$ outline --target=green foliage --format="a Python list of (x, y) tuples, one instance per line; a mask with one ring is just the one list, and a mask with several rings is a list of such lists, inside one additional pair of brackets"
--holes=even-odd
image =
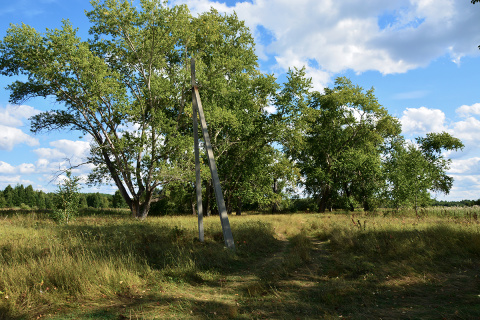
[(384, 182), (381, 171), (381, 154), (387, 140), (399, 134), (400, 130), (398, 120), (390, 116), (378, 102), (373, 93), (373, 89), (365, 92), (362, 88), (354, 85), (347, 78), (337, 78), (334, 88), (326, 88), (324, 93), (313, 92), (310, 96), (304, 92), (308, 86), (297, 77), (303, 77), (301, 72), (296, 78), (292, 77), (291, 87), (296, 88), (303, 83), (295, 98), (289, 91), (285, 95), (287, 102), (283, 101), (286, 116), (296, 123), (291, 135), (284, 145), (287, 154), (296, 161), (305, 180), (304, 184), (306, 191), (317, 199), (320, 212), (324, 212), (327, 207), (337, 207), (353, 209), (355, 204), (360, 203), (366, 211), (373, 209)]
[(60, 223), (68, 223), (74, 219), (78, 215), (79, 203), (79, 193), (80, 187), (79, 183), (80, 177), (72, 176), (71, 171), (66, 171), (66, 177), (60, 185), (59, 183), (58, 189), (56, 193), (55, 203), (55, 207), (52, 213), (52, 219)]
[(463, 148), (462, 142), (458, 139), (445, 132), (441, 133), (428, 133), (426, 137), (418, 137), (416, 140), (418, 146), (400, 139), (396, 140), (392, 145), (388, 153), (384, 162), (384, 168), (388, 185), (386, 192), (387, 197), (391, 205), (398, 208), (404, 205), (416, 207), (430, 205), (430, 196), (429, 191), (442, 192), (448, 194), (453, 184), (453, 179), (445, 173), (449, 168), (451, 160), (446, 158), (441, 151), (455, 151)]
[(17, 80), (9, 86), (12, 103), (18, 103), (33, 97), (53, 97), (66, 108), (44, 112), (32, 117), (32, 132), (72, 129), (92, 136), (94, 145), (89, 161), (96, 166), (90, 177), (92, 183), (114, 182), (135, 217), (145, 218), (152, 202), (162, 196), (156, 189), (172, 183), (193, 181), (191, 115), (188, 106), (190, 99), (190, 57), (197, 60), (197, 78), (199, 83), (220, 172), (226, 185), (227, 194), (239, 193), (235, 181), (251, 181), (253, 177), (242, 172), (244, 167), (252, 165), (247, 161), (261, 148), (275, 139), (273, 119), (264, 111), (277, 88), (274, 77), (259, 73), (251, 32), (235, 14), (223, 16), (214, 10), (193, 17), (186, 6), (171, 6), (160, 0), (144, 0), (137, 6), (127, 0), (92, 1), (93, 8), (86, 13), (91, 23), (89, 41), (82, 41), (69, 21), (64, 21), (62, 28), (39, 33), (27, 25), (12, 25), (0, 45), (0, 73), (7, 76), (28, 75), (25, 80)]
[(119, 190), (117, 190), (114, 195), (112, 199), (112, 207), (115, 208), (128, 208), (128, 206), (127, 204), (121, 195)]

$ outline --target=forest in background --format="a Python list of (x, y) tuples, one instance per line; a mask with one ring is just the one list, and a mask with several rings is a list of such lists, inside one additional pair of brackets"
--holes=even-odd
[[(32, 185), (25, 187), (21, 184), (17, 184), (14, 188), (9, 184), (4, 190), (0, 190), (0, 209), (48, 210), (53, 210), (55, 207), (57, 192), (45, 192), (33, 189)], [(129, 208), (117, 190), (114, 195), (102, 193), (79, 193), (79, 209), (95, 208), (98, 209), (114, 208), (112, 209)], [(184, 202), (180, 203), (175, 202), (173, 197), (168, 199), (163, 200), (153, 206), (150, 214), (155, 216), (162, 215), (174, 215), (195, 214), (191, 192), (187, 192), (181, 196)], [(314, 200), (310, 198), (298, 198), (285, 199), (280, 207), (282, 207), (281, 212), (315, 212), (318, 208)], [(455, 207), (471, 207), (480, 205), (480, 199), (476, 200), (471, 200), (449, 201), (432, 199), (429, 203), (430, 206)], [(248, 204), (247, 209), (253, 211), (270, 213), (272, 209), (263, 207), (257, 203)], [(217, 214), (214, 212), (208, 212), (210, 214)]]

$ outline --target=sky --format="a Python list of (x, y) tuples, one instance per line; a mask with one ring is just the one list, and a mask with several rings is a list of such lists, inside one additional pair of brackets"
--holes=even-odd
[[(436, 194), (438, 200), (480, 199), (480, 193), (480, 43), (480, 4), (472, 5), (469, 0), (371, 0), (355, 1), (321, 0), (255, 0), (247, 1), (171, 0), (169, 5), (186, 4), (194, 15), (212, 8), (230, 14), (235, 12), (250, 29), (255, 38), (259, 67), (262, 72), (274, 74), (280, 83), (284, 81), (289, 68), (305, 66), (316, 90), (331, 86), (337, 77), (344, 76), (366, 89), (373, 87), (379, 102), (393, 115), (400, 119), (404, 137), (412, 140), (429, 132), (447, 132), (462, 140), (465, 146), (464, 151), (445, 154), (453, 160), (448, 174), (454, 178), (453, 188), (448, 195)], [(31, 185), (37, 190), (52, 191), (56, 189), (55, 174), (69, 163), (64, 159), (70, 159), (71, 164), (81, 163), (88, 154), (90, 146), (87, 138), (71, 132), (56, 132), (33, 135), (30, 131), (29, 117), (55, 107), (52, 99), (32, 99), (19, 106), (9, 104), (9, 91), (4, 88), (16, 79), (0, 76), (0, 189), (18, 184)], [(62, 19), (69, 19), (84, 41), (88, 36), (89, 22), (84, 13), (91, 8), (88, 0), (1, 0), (0, 9), (0, 38), (4, 37), (10, 23), (30, 25), (40, 32), (60, 27)], [(116, 187), (104, 186), (99, 189), (85, 187), (82, 191), (114, 193)], [(91, 166), (83, 166), (72, 173), (83, 177), (91, 170)]]

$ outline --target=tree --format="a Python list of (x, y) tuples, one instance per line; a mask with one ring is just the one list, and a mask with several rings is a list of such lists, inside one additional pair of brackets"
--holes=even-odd
[(23, 202), (25, 205), (25, 186), (24, 188), (23, 184), (17, 184), (13, 190), (13, 202), (14, 206), (20, 206)]
[[(241, 109), (231, 111), (224, 107), (223, 112), (216, 113), (225, 99), (243, 98), (236, 105), (249, 101), (247, 109), (254, 105), (251, 101), (262, 100), (263, 96), (255, 92), (258, 86), (250, 85), (250, 79), (260, 82), (265, 81), (255, 69), (256, 61), (251, 33), (235, 15), (221, 15), (212, 10), (195, 18), (191, 16), (186, 6), (169, 7), (159, 0), (143, 0), (140, 8), (125, 0), (105, 0), (104, 2), (92, 1), (93, 9), (86, 13), (91, 23), (90, 33), (93, 37), (87, 42), (81, 40), (70, 23), (66, 20), (60, 30), (48, 30), (42, 35), (27, 25), (13, 25), (0, 45), (0, 73), (9, 76), (26, 75), (27, 81), (17, 80), (9, 86), (11, 103), (20, 103), (31, 97), (53, 97), (66, 108), (40, 113), (32, 118), (32, 131), (36, 133), (52, 130), (77, 130), (92, 137), (93, 143), (88, 161), (96, 166), (90, 177), (92, 183), (114, 182), (135, 217), (146, 218), (152, 202), (159, 201), (164, 195), (158, 191), (173, 182), (192, 180), (193, 174), (192, 142), (189, 116), (185, 107), (189, 94), (189, 58), (196, 57), (199, 81), (202, 86), (202, 101), (217, 101), (218, 105), (206, 111), (208, 117), (215, 110), (216, 117), (211, 116), (211, 121), (221, 127), (220, 121), (227, 119), (234, 113), (247, 113)], [(238, 83), (231, 86), (226, 83)], [(241, 125), (235, 128), (241, 131)]]
[(33, 189), (32, 185), (30, 185), (25, 188), (25, 194), (24, 203), (30, 207), (32, 208), (36, 206), (37, 203), (35, 191)]
[(393, 205), (397, 208), (401, 206), (411, 204), (417, 210), (419, 206), (427, 205), (430, 200), (430, 191), (448, 194), (453, 184), (453, 178), (447, 175), (446, 172), (450, 166), (451, 160), (446, 158), (442, 153), (444, 151), (455, 151), (463, 149), (463, 143), (458, 139), (445, 132), (440, 133), (429, 133), (424, 137), (420, 137), (416, 138), (416, 144), (406, 142), (401, 138), (393, 145), (387, 158), (386, 157), (384, 167), (386, 171), (387, 185), (387, 197)]
[(305, 190), (317, 199), (319, 211), (324, 212), (328, 207), (337, 206), (354, 210), (354, 203), (360, 203), (366, 210), (370, 210), (380, 192), (383, 182), (381, 174), (381, 156), (384, 144), (387, 139), (400, 133), (400, 126), (397, 119), (391, 117), (374, 96), (373, 89), (364, 92), (362, 88), (354, 85), (347, 78), (337, 78), (334, 88), (326, 88), (324, 93), (315, 92), (311, 94), (305, 91), (306, 85), (299, 77), (301, 73), (291, 77), (293, 93), (283, 104), (287, 106), (286, 118), (291, 124), (291, 137), (287, 139), (284, 147), (288, 155), (296, 161), (304, 178)]
[(45, 209), (47, 208), (46, 201), (46, 197), (44, 192), (42, 191), (38, 191), (36, 194), (36, 204), (37, 208), (41, 209)]
[(10, 208), (14, 206), (14, 191), (10, 184), (4, 189), (3, 193), (4, 199), (5, 197), (6, 207)]
[(79, 200), (79, 193), (80, 187), (79, 182), (80, 178), (78, 177), (72, 176), (71, 171), (66, 171), (66, 177), (63, 181), (63, 183), (59, 184), (55, 199), (55, 207), (52, 214), (52, 217), (55, 221), (68, 223), (78, 214)]
[(103, 203), (101, 195), (97, 192), (98, 193), (92, 193), (87, 195), (86, 199), (87, 201), (88, 207), (97, 208), (101, 208), (103, 205)]
[(112, 204), (113, 208), (126, 208), (128, 207), (125, 201), (121, 195), (119, 190), (117, 190), (113, 196), (112, 200)]

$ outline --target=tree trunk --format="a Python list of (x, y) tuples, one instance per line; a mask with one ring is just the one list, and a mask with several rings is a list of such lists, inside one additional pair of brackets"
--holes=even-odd
[(371, 210), (370, 204), (368, 200), (364, 200), (363, 203), (363, 207), (365, 212), (367, 212)]
[(213, 185), (211, 179), (208, 179), (206, 184), (205, 201), (204, 210), (207, 216), (211, 216), (211, 211), (214, 209), (210, 207), (212, 203), (210, 200), (210, 196), (211, 197), (213, 193), (212, 191)]
[(319, 199), (319, 204), (318, 202), (319, 209), (318, 209), (320, 213), (324, 213), (325, 212), (327, 208), (328, 202), (330, 199), (331, 189), (329, 185), (326, 185), (323, 190), (322, 194)]
[(194, 200), (192, 198), (190, 202), (191, 202), (192, 215), (196, 216), (197, 214), (195, 206), (196, 204)]
[(145, 191), (145, 199), (142, 203), (139, 198), (139, 196), (138, 196), (133, 199), (132, 199), (130, 208), (132, 217), (137, 219), (144, 220), (147, 216), (148, 215), (151, 204), (152, 196), (152, 192), (154, 191), (148, 190), (150, 191)]
[[(279, 206), (277, 202), (276, 197), (275, 198), (272, 207), (271, 213), (277, 213), (279, 210)], [(279, 193), (278, 186), (278, 182), (276, 178), (275, 177), (273, 184), (273, 192), (275, 195)]]
[(232, 198), (231, 194), (227, 197), (226, 204), (227, 214), (231, 214), (233, 210), (232, 207), (232, 203), (231, 198)]
[(236, 215), (241, 215), (242, 211), (243, 201), (242, 203), (242, 199), (243, 198), (239, 197), (237, 198), (237, 202)]

